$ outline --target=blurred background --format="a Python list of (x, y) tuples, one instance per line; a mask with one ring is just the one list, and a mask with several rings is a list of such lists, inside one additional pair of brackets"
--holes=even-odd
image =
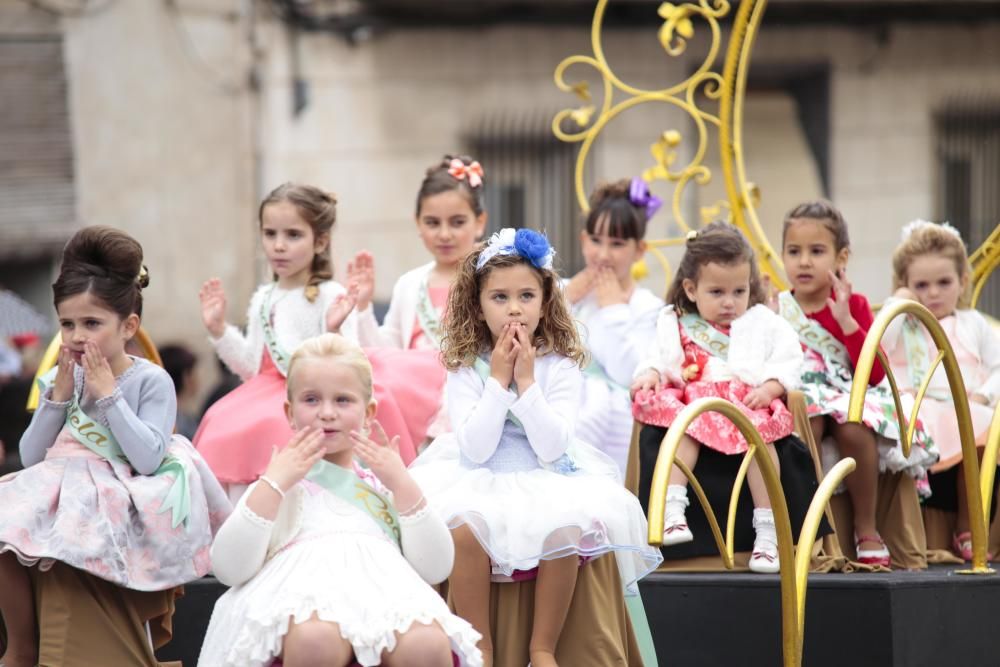
[[(104, 223), (125, 229), (144, 245), (151, 278), (143, 323), (158, 344), (175, 343), (191, 354), (176, 354), (184, 409), (196, 420), (220, 373), (200, 321), (197, 292), (204, 279), (218, 275), (229, 293), (229, 320), (242, 325), (250, 293), (266, 276), (257, 233), (256, 205), (269, 190), (286, 180), (306, 181), (337, 193), (339, 214), (332, 247), (339, 270), (356, 251), (369, 248), (377, 259), (377, 297), (385, 302), (398, 275), (430, 258), (414, 233), (415, 195), (425, 169), (447, 152), (469, 152), (485, 166), (491, 225), (544, 228), (554, 240), (565, 272), (579, 268), (580, 210), (572, 188), (577, 145), (560, 142), (552, 135), (552, 117), (580, 102), (554, 85), (553, 72), (563, 57), (590, 53), (591, 0), (0, 0), (0, 322), (0, 439), (16, 450), (24, 393), (55, 323), (50, 290), (62, 244), (80, 226)], [(761, 189), (760, 220), (777, 249), (783, 213), (802, 200), (828, 196), (846, 213), (854, 252), (849, 271), (856, 288), (878, 303), (890, 293), (889, 257), (903, 225), (916, 217), (951, 221), (974, 249), (1000, 222), (1000, 2), (991, 0), (770, 0), (754, 50), (747, 90), (743, 135), (747, 177)], [(617, 77), (639, 87), (662, 88), (684, 79), (704, 61), (712, 40), (697, 18), (688, 47), (680, 57), (668, 57), (657, 39), (659, 0), (611, 0), (603, 26), (603, 49)], [(688, 116), (669, 104), (644, 104), (616, 118), (599, 137), (585, 168), (588, 189), (598, 180), (636, 175), (653, 164), (649, 146), (668, 128), (685, 137), (677, 151), (690, 154), (695, 127)], [(704, 160), (714, 179), (683, 198), (689, 220), (724, 195), (714, 147)], [(667, 206), (651, 223), (650, 239), (678, 232)], [(995, 278), (980, 300), (981, 310), (1000, 315), (1000, 292)], [(566, 80), (586, 80), (599, 102), (601, 80), (587, 67), (574, 67)], [(647, 279), (654, 290), (663, 291), (663, 275), (654, 270)], [(667, 197), (672, 191), (657, 182), (653, 190)]]

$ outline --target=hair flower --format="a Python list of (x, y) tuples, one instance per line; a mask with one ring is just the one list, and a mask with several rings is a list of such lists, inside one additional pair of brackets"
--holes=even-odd
[(467, 178), (470, 187), (474, 189), (482, 185), (484, 174), (483, 168), (478, 161), (474, 161), (467, 165), (460, 158), (453, 158), (449, 164), (448, 173), (457, 180), (463, 180)]
[(534, 267), (542, 269), (551, 269), (553, 256), (555, 252), (544, 235), (533, 230), (525, 229), (504, 228), (492, 235), (487, 245), (481, 252), (477, 260), (476, 267), (477, 271), (481, 270), (491, 259), (499, 255), (510, 255), (515, 254), (527, 259)]
[(653, 216), (659, 209), (662, 205), (662, 199), (651, 193), (647, 182), (643, 179), (639, 177), (633, 177), (630, 182), (629, 195), (629, 199), (632, 204), (644, 208), (647, 220)]
[(960, 232), (948, 222), (944, 222), (939, 224), (921, 219), (916, 219), (904, 226), (901, 233), (901, 240), (905, 241), (915, 232), (927, 226), (937, 226), (942, 230), (953, 235), (957, 238), (961, 239)]

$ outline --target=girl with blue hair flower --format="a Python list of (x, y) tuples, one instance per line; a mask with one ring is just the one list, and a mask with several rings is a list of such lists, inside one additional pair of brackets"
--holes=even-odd
[(455, 609), (483, 635), (481, 645), (488, 666), (493, 661), (490, 621), (490, 579), (517, 580), (538, 570), (529, 654), (534, 667), (556, 666), (556, 647), (573, 598), (581, 561), (615, 553), (622, 582), (629, 590), (662, 560), (658, 550), (646, 544), (647, 523), (637, 499), (623, 487), (616, 464), (609, 457), (573, 437), (583, 378), (580, 368), (585, 356), (551, 264), (554, 253), (546, 238), (535, 231), (507, 229), (493, 235), (488, 244), (466, 257), (450, 292), (441, 353), (449, 372), (446, 394), (454, 432), (437, 438), (410, 468), (433, 508), (445, 518), (456, 542), (456, 559), (449, 586)]

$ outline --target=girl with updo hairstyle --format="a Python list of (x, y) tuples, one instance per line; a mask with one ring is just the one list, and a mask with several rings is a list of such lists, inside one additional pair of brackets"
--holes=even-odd
[[(274, 279), (259, 286), (250, 301), (245, 332), (226, 322), (227, 296), (218, 277), (205, 282), (200, 292), (202, 319), (217, 354), (231, 370), (243, 379), (245, 383), (210, 407), (203, 418), (193, 441), (235, 502), (266, 468), (274, 444), (288, 442), (292, 434), (282, 409), (289, 358), (303, 341), (326, 332), (340, 333), (354, 342), (358, 337), (354, 309), (360, 292), (354, 283), (347, 288), (332, 279), (331, 236), (337, 215), (335, 196), (313, 185), (284, 183), (267, 195), (260, 205), (258, 215), (262, 246)], [(411, 372), (400, 360), (374, 359), (379, 421), (391, 436), (399, 436), (403, 461), (413, 460), (415, 452), (408, 419), (426, 424), (434, 414), (433, 406), (421, 409), (427, 402), (412, 399), (419, 391), (413, 384)], [(435, 359), (428, 357), (410, 363), (436, 367)]]
[(62, 340), (57, 366), (41, 378), (39, 406), (19, 444), (24, 470), (0, 480), (0, 608), (9, 634), (4, 661), (8, 667), (42, 664), (79, 665), (108, 664), (157, 665), (144, 626), (149, 623), (154, 647), (168, 641), (175, 588), (207, 574), (212, 536), (232, 508), (205, 462), (185, 438), (172, 434), (177, 413), (175, 391), (168, 373), (154, 363), (127, 354), (124, 347), (139, 329), (144, 287), (149, 283), (141, 246), (127, 234), (113, 228), (96, 226), (82, 229), (66, 245), (60, 272), (53, 288)]
[(654, 337), (658, 312), (663, 306), (663, 300), (634, 280), (631, 269), (647, 250), (644, 239), (649, 219), (660, 206), (660, 200), (649, 192), (647, 184), (640, 178), (602, 184), (591, 194), (590, 207), (580, 238), (585, 267), (565, 284), (564, 292), (589, 355), (577, 436), (610, 455), (624, 472), (632, 428), (631, 402), (628, 390), (636, 365), (645, 353), (649, 341)]

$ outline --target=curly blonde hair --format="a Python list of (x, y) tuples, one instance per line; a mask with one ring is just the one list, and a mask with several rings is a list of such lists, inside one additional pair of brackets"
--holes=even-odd
[(453, 371), (465, 366), (472, 366), (479, 355), (491, 351), (493, 344), (491, 333), (482, 315), (479, 296), (491, 271), (522, 265), (530, 267), (539, 279), (543, 293), (540, 321), (533, 341), (542, 353), (554, 352), (569, 358), (582, 367), (586, 361), (586, 355), (573, 320), (563, 297), (558, 277), (552, 270), (536, 268), (527, 259), (516, 254), (502, 254), (494, 256), (478, 272), (475, 265), (486, 244), (481, 244), (464, 259), (449, 293), (444, 325), (445, 332), (442, 341), (441, 352), (444, 365)]
[(913, 229), (894, 251), (892, 256), (893, 278), (893, 291), (907, 286), (909, 267), (916, 258), (927, 255), (937, 255), (953, 261), (960, 280), (965, 280), (966, 284), (956, 306), (960, 309), (967, 309), (971, 307), (972, 297), (972, 284), (967, 278), (972, 274), (964, 242), (954, 229), (930, 222), (920, 224), (913, 224)]

